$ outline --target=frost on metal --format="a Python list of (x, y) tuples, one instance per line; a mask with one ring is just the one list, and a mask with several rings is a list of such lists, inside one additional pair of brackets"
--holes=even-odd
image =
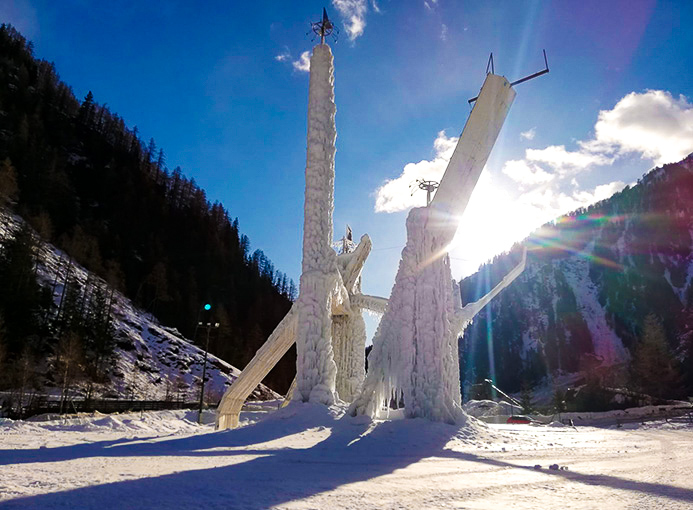
[(407, 219), (407, 238), (389, 302), (373, 341), (374, 347), (369, 357), (369, 370), (361, 393), (351, 406), (350, 413), (377, 416), (381, 410), (404, 404), (404, 415), (461, 424), (467, 420), (461, 405), (457, 338), (463, 328), (484, 305), (524, 269), (524, 260), (488, 295), (462, 309), (459, 297), (459, 289), (452, 279), (447, 249), (457, 230), (458, 221), (465, 208), (502, 126), (515, 94), (506, 79), (489, 73), (434, 198), (428, 207), (411, 209)]
[[(413, 209), (407, 219), (407, 239), (390, 300), (361, 294), (360, 282), (362, 268), (371, 248), (370, 238), (364, 235), (355, 249), (352, 242), (338, 257), (332, 247), (335, 143), (336, 137), (332, 55), (328, 45), (320, 44), (313, 50), (309, 91), (306, 179), (304, 213), (303, 259), (299, 298), (292, 309), (224, 397), (217, 422), (220, 428), (238, 425), (238, 414), (250, 388), (265, 375), (295, 340), (297, 347), (297, 375), (292, 390), (292, 400), (330, 405), (338, 399), (353, 401), (350, 413), (375, 416), (392, 402), (404, 403), (404, 415), (462, 424), (467, 418), (461, 407), (457, 337), (474, 315), (524, 269), (524, 259), (490, 294), (462, 308), (458, 288), (452, 279), (447, 249), (457, 230), (458, 218), (463, 212), (502, 126), (515, 94), (505, 78), (488, 75), (434, 199), (428, 207)], [(365, 327), (361, 313), (363, 307), (383, 314), (369, 359), (371, 370), (364, 378)]]
[(296, 305), (294, 305), (289, 312), (278, 325), (267, 340), (224, 395), (217, 409), (216, 429), (236, 428), (239, 424), (239, 415), (243, 405), (253, 389), (257, 386), (295, 342), (297, 323)]

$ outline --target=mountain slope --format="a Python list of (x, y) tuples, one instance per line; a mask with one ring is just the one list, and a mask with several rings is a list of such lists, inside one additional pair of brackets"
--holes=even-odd
[[(88, 270), (117, 286), (130, 300), (191, 338), (202, 303), (211, 302), (215, 307), (215, 318), (222, 326), (210, 342), (210, 352), (238, 366), (245, 366), (290, 308), (297, 288), (260, 250), (251, 251), (250, 241), (220, 202), (210, 203), (204, 191), (179, 168), (167, 169), (165, 153), (152, 139), (147, 143), (141, 140), (137, 127), (127, 127), (125, 120), (95, 100), (91, 92), (79, 102), (68, 85), (61, 80), (53, 64), (34, 57), (32, 46), (12, 26), (0, 25), (0, 203), (7, 202), (39, 232)], [(284, 392), (295, 375), (295, 361), (289, 353), (268, 376), (271, 385)], [(12, 181), (9, 191), (4, 183)]]
[[(464, 381), (469, 385), (491, 376), (507, 391), (519, 391), (523, 385), (537, 383), (546, 376), (598, 370), (603, 374), (627, 376), (633, 356), (642, 335), (645, 317), (651, 313), (661, 321), (669, 346), (687, 377), (691, 376), (691, 345), (693, 326), (693, 160), (692, 155), (680, 162), (655, 169), (643, 177), (636, 185), (584, 210), (578, 210), (538, 229), (526, 241), (529, 253), (526, 271), (479, 315), (467, 329), (460, 344)], [(501, 255), (462, 282), (463, 302), (471, 302), (492, 286), (517, 259), (520, 251), (517, 245), (509, 254)]]
[[(96, 385), (96, 395), (112, 398), (142, 398), (155, 400), (169, 398), (193, 401), (199, 397), (204, 351), (184, 337), (176, 329), (162, 326), (155, 317), (135, 307), (129, 299), (115, 290), (112, 313), (116, 346), (112, 362), (105, 369), (106, 381)], [(36, 275), (41, 287), (49, 289), (56, 309), (60, 306), (68, 266), (66, 254), (47, 243), (40, 246)], [(207, 365), (205, 393), (208, 399), (217, 400), (240, 373), (238, 369), (209, 353)], [(39, 383), (42, 390), (56, 394), (60, 393), (59, 375), (55, 373), (55, 356), (48, 356), (41, 361), (43, 378)], [(0, 246), (18, 230), (23, 220), (0, 209)], [(70, 274), (85, 289), (88, 280), (97, 278), (82, 267), (72, 264)], [(278, 394), (261, 384), (252, 394), (251, 398), (260, 400), (278, 398)], [(84, 390), (88, 382), (84, 380), (75, 386)]]

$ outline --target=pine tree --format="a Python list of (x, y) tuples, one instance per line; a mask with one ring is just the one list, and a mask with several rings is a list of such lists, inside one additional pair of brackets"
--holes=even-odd
[(84, 322), (83, 318), (80, 312), (80, 303), (82, 296), (82, 290), (79, 282), (74, 275), (68, 270), (63, 285), (63, 292), (59, 306), (58, 314), (55, 319), (55, 328), (59, 336), (63, 336), (67, 332), (78, 332)]
[(0, 207), (4, 207), (14, 203), (18, 196), (19, 188), (18, 188), (16, 171), (9, 158), (5, 158), (0, 165)]
[(82, 104), (79, 111), (78, 118), (78, 122), (82, 125), (86, 127), (91, 127), (94, 115), (95, 110), (95, 106), (93, 98), (93, 93), (89, 91)]
[(115, 332), (110, 314), (110, 304), (107, 290), (99, 285), (96, 285), (92, 293), (89, 302), (85, 328), (85, 345), (89, 358), (93, 378), (100, 379), (102, 375), (103, 367), (104, 362), (109, 360), (113, 353), (115, 345)]
[(72, 386), (81, 373), (82, 352), (81, 343), (81, 339), (73, 332), (69, 332), (61, 338), (58, 346), (59, 352), (59, 360), (57, 365), (61, 378), (61, 394), (60, 415), (66, 409), (66, 405)]
[(559, 414), (565, 411), (566, 407), (565, 400), (565, 392), (559, 387), (555, 387), (552, 401), (555, 412)]
[(534, 411), (534, 407), (532, 391), (529, 385), (525, 384), (523, 387), (520, 398), (520, 403), (522, 407), (522, 414), (530, 414)]
[(0, 313), (0, 389), (3, 389), (5, 387), (7, 371), (5, 365), (7, 358), (7, 350), (5, 344), (5, 336), (4, 321)]
[(0, 252), (0, 312), (4, 318), (6, 331), (6, 347), (10, 356), (18, 355), (31, 337), (40, 337), (43, 333), (43, 325), (44, 309), (48, 306), (45, 294), (38, 285), (35, 272), (35, 252), (36, 244), (31, 228), (24, 224), (13, 238), (6, 242)]
[(658, 398), (673, 398), (679, 395), (681, 379), (676, 361), (669, 348), (663, 326), (659, 318), (651, 313), (645, 317), (640, 340), (636, 346), (631, 368), (634, 386), (639, 390), (645, 393)]
[(12, 387), (16, 389), (17, 395), (17, 407), (19, 418), (22, 419), (26, 398), (26, 392), (37, 387), (36, 361), (30, 348), (27, 344), (23, 349), (22, 354), (13, 365)]

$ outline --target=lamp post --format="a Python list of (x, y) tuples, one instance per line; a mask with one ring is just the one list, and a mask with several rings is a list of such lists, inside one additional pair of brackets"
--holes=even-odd
[[(207, 364), (209, 343), (210, 335), (210, 331), (212, 327), (217, 328), (221, 325), (218, 323), (214, 323), (208, 322), (204, 325), (207, 329), (203, 368), (201, 382), (200, 398), (199, 403), (198, 424), (202, 424), (202, 414), (204, 402), (204, 391), (206, 375), (206, 368)], [(200, 321), (197, 326), (201, 326), (204, 324)], [(208, 305), (205, 305), (205, 310), (209, 310)]]
[[(200, 315), (203, 311), (206, 312), (210, 312), (210, 311), (212, 307), (210, 303), (206, 303), (199, 309), (198, 310), (198, 314), (195, 323), (195, 327), (192, 342), (195, 344), (197, 331), (199, 326), (203, 325), (203, 322), (200, 321)], [(205, 315), (208, 317), (209, 313), (208, 315)]]

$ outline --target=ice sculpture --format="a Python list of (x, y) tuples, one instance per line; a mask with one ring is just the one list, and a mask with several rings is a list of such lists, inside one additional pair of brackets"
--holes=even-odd
[[(324, 13), (320, 44), (314, 47), (310, 63), (306, 179), (304, 214), (303, 258), (299, 297), (290, 311), (223, 397), (217, 413), (217, 428), (235, 427), (244, 401), (293, 343), (297, 343), (297, 374), (286, 400), (331, 404), (339, 398), (351, 402), (350, 415), (364, 414), (374, 417), (393, 400), (404, 403), (405, 416), (457, 423), (463, 422), (466, 416), (461, 407), (457, 337), (477, 312), (524, 270), (526, 257), (488, 294), (476, 302), (461, 307), (459, 288), (452, 279), (447, 251), (469, 199), (499, 133), (516, 93), (504, 77), (488, 74), (434, 198), (426, 208), (413, 208), (407, 219), (407, 239), (390, 299), (362, 295), (360, 281), (362, 268), (371, 248), (371, 241), (365, 234), (355, 249), (346, 250), (339, 256), (332, 250), (335, 140), (334, 66), (331, 50), (324, 42), (324, 28), (329, 21)], [(363, 307), (381, 313), (383, 317), (376, 332), (367, 377), (364, 373), (365, 326), (361, 314)]]
[(333, 58), (329, 45), (322, 43), (314, 47), (310, 65), (306, 178), (304, 213), (303, 259), (299, 299), (222, 398), (217, 413), (217, 429), (238, 427), (239, 414), (245, 400), (293, 344), (297, 343), (297, 376), (286, 398), (328, 404), (339, 398), (349, 402), (358, 394), (365, 376), (365, 327), (361, 313), (363, 308), (382, 313), (387, 302), (384, 298), (361, 295), (361, 271), (371, 248), (370, 238), (364, 234), (355, 249), (346, 251), (338, 256), (332, 248), (333, 223), (334, 165), (336, 131), (334, 122), (335, 112), (333, 81)]
[(516, 93), (505, 78), (489, 73), (486, 79), (432, 202), (427, 207), (411, 209), (407, 219), (407, 242), (402, 255), (389, 303), (373, 340), (374, 347), (369, 357), (369, 370), (361, 393), (351, 405), (350, 415), (363, 414), (376, 417), (382, 409), (389, 409), (391, 401), (403, 402), (405, 417), (421, 417), (452, 423), (463, 423), (466, 417), (461, 404), (457, 339), (463, 328), (488, 301), (509, 284), (524, 268), (525, 259), (489, 294), (475, 303), (461, 308), (459, 289), (452, 279), (447, 250), (457, 230), (458, 223), (499, 133)]

